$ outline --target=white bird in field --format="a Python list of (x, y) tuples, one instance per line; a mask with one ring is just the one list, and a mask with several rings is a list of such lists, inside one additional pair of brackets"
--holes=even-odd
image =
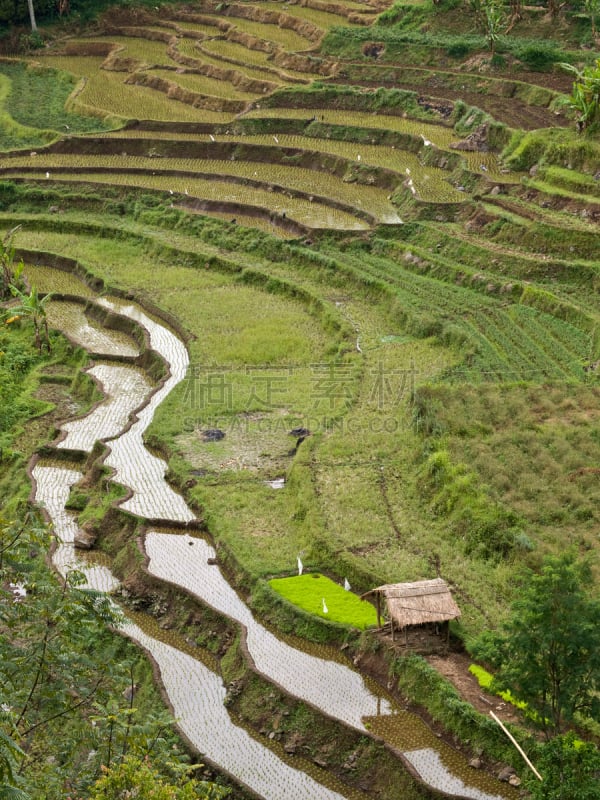
[(20, 583), (10, 583), (9, 586), (13, 593), (14, 602), (19, 602), (21, 598), (27, 596), (27, 591), (24, 584)]
[(170, 189), (169, 192), (172, 196), (174, 193), (172, 189)]
[(50, 179), (50, 174), (47, 170), (46, 175), (47, 180), (49, 177)]
[(328, 613), (328, 609), (324, 598), (322, 598), (322, 603), (323, 613), (327, 614)]
[(345, 578), (344, 581), (344, 588), (346, 591), (350, 591), (351, 587), (351, 586), (347, 578)]
[(359, 161), (361, 161), (361, 156), (359, 153), (357, 156), (357, 161), (361, 162)]
[(406, 168), (406, 174), (409, 175), (410, 175), (410, 169), (408, 168)]
[(303, 564), (299, 556), (298, 556), (297, 560), (298, 566), (298, 575), (302, 575), (303, 571)]
[(421, 139), (422, 138), (424, 145), (425, 146), (431, 146), (432, 142), (426, 138), (423, 134), (420, 134)]
[(273, 135), (273, 138), (276, 143), (279, 143), (279, 141), (277, 137), (278, 136)]
[(215, 137), (211, 134), (209, 134), (209, 136), (212, 142), (214, 142), (215, 141)]

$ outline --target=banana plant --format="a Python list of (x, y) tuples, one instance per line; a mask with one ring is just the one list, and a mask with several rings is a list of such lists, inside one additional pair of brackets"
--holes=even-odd
[(16, 306), (12, 306), (3, 314), (6, 316), (10, 315), (11, 320), (22, 317), (29, 318), (33, 323), (34, 327), (35, 343), (41, 355), (44, 344), (49, 352), (51, 352), (51, 348), (46, 310), (46, 306), (52, 297), (52, 293), (41, 296), (35, 286), (32, 286), (29, 294), (22, 291), (11, 283), (11, 292), (20, 301)]
[(561, 63), (559, 66), (575, 78), (569, 102), (570, 106), (579, 114), (578, 127), (581, 132), (600, 119), (600, 59), (597, 59), (595, 65), (585, 67), (581, 69), (569, 63)]
[(0, 242), (0, 264), (1, 268), (0, 279), (0, 300), (10, 295), (11, 291), (11, 286), (18, 285), (24, 266), (22, 261), (16, 263), (16, 250), (13, 241), (14, 235), (21, 226), (19, 225), (9, 231)]

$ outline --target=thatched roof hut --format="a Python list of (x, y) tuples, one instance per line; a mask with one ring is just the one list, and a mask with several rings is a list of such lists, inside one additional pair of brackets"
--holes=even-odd
[(377, 603), (378, 622), (381, 628), (381, 596), (385, 599), (393, 635), (395, 627), (406, 630), (410, 626), (420, 625), (424, 623), (435, 623), (446, 622), (459, 617), (461, 613), (453, 598), (445, 581), (439, 577), (435, 579), (415, 582), (382, 585), (363, 594), (361, 598), (366, 598), (372, 595), (376, 595)]

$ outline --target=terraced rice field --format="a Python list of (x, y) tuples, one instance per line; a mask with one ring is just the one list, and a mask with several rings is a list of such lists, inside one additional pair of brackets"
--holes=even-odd
[(284, 79), (287, 75), (302, 82), (306, 82), (315, 79), (314, 73), (304, 72), (286, 67), (281, 69), (273, 62), (271, 52), (247, 48), (242, 44), (222, 39), (202, 41), (197, 48), (201, 54), (205, 53), (222, 60), (224, 64), (230, 63), (238, 65), (248, 64), (257, 67), (263, 67), (272, 71)]
[(192, 58), (197, 63), (191, 65), (187, 64), (186, 67), (204, 69), (206, 65), (217, 68), (222, 71), (225, 70), (233, 70), (241, 75), (253, 80), (266, 81), (272, 83), (282, 83), (276, 71), (255, 69), (248, 65), (237, 64), (235, 65), (226, 63), (219, 59), (208, 55), (206, 46), (202, 51), (198, 46), (197, 40), (189, 39), (180, 39), (177, 43), (177, 52), (181, 55), (187, 58)]
[(311, 48), (313, 43), (309, 37), (301, 35), (290, 29), (277, 26), (276, 24), (271, 24), (263, 23), (237, 17), (231, 17), (230, 20), (234, 26), (234, 30), (247, 34), (277, 47), (281, 47), (288, 52), (304, 51)]
[[(84, 312), (84, 305), (67, 301), (53, 300), (47, 312), (49, 324), (59, 329), (64, 330), (68, 329), (73, 340), (80, 346), (85, 346), (92, 352), (102, 353), (107, 351), (112, 352), (119, 356), (126, 356), (133, 357), (139, 354), (139, 348), (132, 338), (118, 331), (111, 331), (107, 332), (105, 328), (86, 316)], [(51, 285), (55, 287), (54, 280)], [(56, 287), (51, 290), (56, 292)]]
[[(204, 180), (198, 180), (192, 177), (182, 178), (170, 175), (167, 181), (164, 177), (155, 176), (122, 175), (119, 181), (120, 185), (160, 191), (172, 191), (179, 201), (186, 197), (209, 200), (219, 203), (229, 203), (238, 204), (243, 208), (262, 209), (274, 216), (285, 216), (309, 228), (325, 228), (347, 230), (363, 230), (369, 227), (368, 222), (355, 217), (350, 210), (345, 211), (324, 205), (317, 197), (312, 201), (287, 195), (283, 192), (230, 183), (223, 183), (214, 177)], [(53, 177), (56, 181), (84, 182), (96, 184), (113, 184), (114, 176), (95, 173), (61, 173), (60, 168), (54, 172)], [(19, 172), (20, 177), (40, 178), (40, 173)], [(395, 212), (390, 212), (392, 223), (396, 219)], [(15, 173), (5, 173), (10, 178)], [(167, 190), (167, 184), (171, 189)]]
[[(359, 25), (348, 20), (348, 15), (352, 12), (348, 6), (348, 14), (335, 13), (298, 4), (294, 5), (287, 5), (285, 8), (285, 13), (303, 20), (306, 20), (321, 28), (324, 32), (334, 25), (343, 25), (348, 26)], [(267, 2), (260, 4), (264, 9), (275, 11), (281, 11), (281, 3), (275, 2)], [(355, 11), (364, 10), (357, 5)]]
[[(75, 109), (80, 109), (81, 113), (92, 111), (115, 115), (127, 119), (131, 118), (131, 112), (134, 108), (138, 119), (175, 120), (191, 122), (198, 121), (198, 111), (187, 104), (174, 102), (163, 93), (150, 88), (125, 83), (126, 74), (99, 69), (104, 59), (95, 57), (73, 56), (46, 56), (44, 63), (86, 79), (85, 84), (75, 100)], [(230, 114), (212, 111), (204, 111), (204, 119), (216, 123), (226, 122), (232, 118)]]
[[(48, 321), (97, 355), (109, 351), (120, 363), (98, 358), (90, 371), (108, 395), (86, 418), (66, 422), (58, 448), (89, 452), (96, 439), (114, 439), (105, 462), (129, 493), (120, 508), (152, 524), (144, 541), (153, 577), (179, 586), (245, 627), (253, 662), (266, 680), (358, 732), (384, 737), (432, 787), (460, 797), (514, 797), (491, 777), (477, 776), (422, 726), (411, 724), (384, 691), (373, 692), (353, 670), (341, 680), (338, 660), (308, 646), (297, 656), (284, 638), (263, 625), (209, 560), (227, 548), (249, 587), (294, 572), (300, 552), (310, 568), (367, 586), (443, 573), (459, 596), (463, 614), (458, 631), (468, 640), (505, 614), (520, 559), (538, 559), (560, 539), (586, 550), (597, 547), (598, 503), (585, 500), (569, 477), (598, 465), (593, 424), (598, 415), (598, 193), (594, 175), (557, 165), (530, 174), (509, 169), (499, 150), (513, 135), (476, 108), (458, 108), (460, 71), (447, 71), (430, 98), (433, 70), (397, 60), (389, 66), (422, 88), (399, 102), (389, 68), (365, 51), (358, 60), (323, 58), (318, 33), (340, 24), (359, 32), (374, 6), (336, 2), (335, 7), (249, 2), (223, 13), (207, 0), (198, 4), (196, 20), (170, 9), (155, 17), (107, 19), (105, 36), (80, 37), (35, 54), (38, 61), (83, 78), (70, 107), (132, 126), (92, 136), (65, 135), (54, 148), (24, 148), (1, 159), (2, 231), (21, 225), (17, 244), (74, 260), (107, 285), (98, 306), (137, 321), (172, 370), (153, 395), (147, 373), (129, 363), (140, 354), (140, 340), (104, 327), (78, 303), (57, 298), (49, 304)], [(236, 778), (265, 797), (363, 798), (364, 792), (324, 773), (314, 785), (311, 766), (292, 770), (245, 732), (230, 730), (230, 745), (210, 752), (205, 738), (233, 722), (223, 710), (223, 686), (213, 671), (194, 666), (174, 636), (167, 644), (132, 621), (126, 631), (157, 659), (185, 734), (229, 773), (237, 746), (250, 756)], [(471, 73), (464, 67), (468, 103), (519, 105), (514, 119), (546, 124), (554, 113), (518, 87), (518, 98), (502, 96), (512, 79)], [(36, 472), (40, 492), (71, 536), (74, 520), (64, 514), (63, 494), (79, 477), (75, 465), (47, 461)], [(92, 298), (88, 283), (70, 273), (31, 265), (30, 278), (40, 290)], [(427, 494), (426, 465), (429, 454), (445, 450), (459, 477)], [(199, 508), (218, 547), (169, 526), (196, 525)], [(180, 687), (192, 669), (205, 706), (192, 707)], [(565, 499), (544, 517), (535, 495), (543, 490)], [(170, 468), (186, 497), (165, 480), (166, 463), (155, 455), (160, 447), (174, 456)], [(528, 468), (526, 444), (534, 434), (542, 440), (540, 460)], [(515, 431), (501, 429), (498, 410), (513, 403)], [(111, 293), (111, 288), (170, 315), (172, 328), (145, 307)], [(466, 515), (456, 520), (457, 508), (472, 501), (488, 528)], [(263, 11), (295, 18), (298, 28), (264, 22)], [(510, 519), (506, 551), (493, 549), (494, 535)], [(524, 408), (514, 398), (535, 388), (541, 396)], [(462, 390), (465, 402), (448, 421), (446, 408)], [(223, 427), (224, 440), (206, 442), (206, 428)], [(72, 549), (58, 552), (59, 570), (73, 557)], [(221, 391), (203, 405), (216, 374)], [(554, 462), (568, 441), (572, 447), (560, 468)], [(254, 767), (264, 757), (268, 781)], [(585, 449), (576, 437), (589, 426)], [(113, 587), (112, 578), (101, 573), (102, 587)]]
[(254, 99), (256, 94), (239, 90), (226, 81), (212, 78), (199, 74), (195, 74), (191, 72), (186, 72), (161, 69), (149, 70), (147, 74), (154, 75), (171, 82), (189, 91), (200, 94), (204, 94), (219, 98), (247, 101)]
[[(391, 715), (392, 706), (384, 694), (352, 670), (330, 658), (325, 648), (319, 656), (291, 647), (261, 626), (212, 563), (216, 551), (202, 539), (159, 529), (146, 532), (145, 541), (150, 573), (196, 594), (205, 602), (243, 625), (247, 644), (256, 669), (295, 696), (362, 731), (368, 731), (363, 720), (378, 721)], [(114, 469), (113, 480), (130, 489), (130, 496), (120, 503), (121, 507), (144, 518), (193, 522), (191, 512), (163, 479), (165, 463), (150, 454), (141, 442), (141, 433), (148, 425), (157, 407), (183, 378), (188, 361), (184, 346), (173, 333), (153, 320), (136, 304), (104, 297), (97, 300), (100, 305), (133, 320), (147, 332), (150, 347), (167, 360), (169, 378), (151, 395), (147, 405), (140, 406), (149, 389), (135, 369), (126, 377), (127, 366), (97, 365), (95, 375), (104, 390), (105, 400), (83, 419), (65, 424), (62, 446), (90, 451), (96, 439), (110, 437), (109, 452), (104, 462)], [(357, 796), (352, 792), (342, 794), (315, 784), (304, 772), (291, 771), (259, 743), (252, 744), (224, 712), (224, 697), (220, 682), (193, 657), (173, 647), (164, 647), (127, 621), (123, 631), (150, 651), (159, 664), (164, 685), (183, 731), (214, 763), (220, 764), (240, 781), (269, 800), (279, 800), (295, 781), (310, 790), (310, 795), (330, 799)], [(33, 470), (38, 502), (43, 503), (63, 542), (55, 555), (57, 568), (62, 571), (79, 565), (72, 546), (78, 529), (73, 514), (64, 510), (69, 489), (82, 475), (76, 470), (41, 462)], [(453, 762), (452, 754), (440, 758), (435, 750), (419, 752), (418, 765), (407, 756), (427, 783), (445, 790), (459, 785), (465, 796), (477, 800), (501, 800), (502, 795), (488, 793), (485, 780), (475, 779), (466, 784), (450, 773), (443, 761)], [(404, 748), (411, 752), (427, 733), (416, 720), (403, 713)], [(108, 591), (116, 585), (107, 569), (84, 569), (92, 586)], [(218, 726), (220, 747), (210, 745), (216, 736), (211, 724)], [(128, 416), (138, 406), (135, 423), (127, 427)], [(189, 695), (190, 680), (197, 681), (197, 691)], [(186, 680), (182, 682), (179, 666), (184, 661)], [(250, 763), (261, 763), (259, 772), (249, 767)], [(107, 353), (112, 353), (112, 342), (105, 340)], [(190, 697), (203, 698), (201, 703), (190, 702)], [(248, 759), (238, 758), (240, 746)], [(326, 776), (325, 785), (337, 785)], [(461, 771), (458, 762), (450, 767)]]
[(129, 36), (111, 36), (94, 39), (86, 39), (85, 42), (92, 45), (96, 43), (114, 46), (114, 53), (120, 58), (133, 59), (137, 64), (138, 68), (144, 68), (155, 65), (173, 64), (172, 59), (168, 56), (164, 42), (151, 40), (142, 36), (137, 37)]

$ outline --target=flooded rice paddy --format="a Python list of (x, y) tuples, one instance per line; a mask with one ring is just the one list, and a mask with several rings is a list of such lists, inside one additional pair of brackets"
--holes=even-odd
[(53, 564), (64, 578), (71, 571), (84, 569), (89, 585), (99, 591), (110, 592), (117, 588), (119, 582), (106, 567), (99, 565), (87, 566), (76, 553), (74, 543), (78, 529), (76, 513), (65, 509), (71, 487), (84, 476), (78, 469), (66, 465), (62, 462), (53, 463), (47, 459), (37, 463), (31, 473), (35, 482), (35, 501), (44, 507), (50, 519), (57, 542), (53, 557)]
[[(96, 301), (101, 307), (128, 318), (145, 329), (151, 348), (163, 358), (169, 369), (167, 377), (153, 393), (149, 382), (132, 365), (96, 364), (96, 377), (102, 386), (106, 399), (84, 418), (66, 423), (63, 431), (78, 449), (90, 450), (95, 440), (120, 433), (108, 443), (106, 463), (114, 469), (114, 480), (131, 490), (121, 507), (143, 518), (160, 519), (164, 522), (146, 533), (145, 541), (150, 573), (196, 595), (204, 602), (242, 625), (250, 658), (256, 669), (286, 692), (313, 705), (323, 713), (362, 732), (394, 722), (404, 713), (406, 741), (414, 743), (403, 749), (403, 756), (429, 785), (446, 791), (459, 789), (459, 796), (476, 800), (501, 800), (502, 796), (480, 787), (486, 778), (470, 771), (457, 753), (453, 776), (437, 749), (422, 746), (427, 730), (421, 721), (402, 712), (380, 691), (373, 691), (358, 672), (336, 660), (312, 655), (281, 640), (261, 625), (225, 579), (217, 565), (207, 563), (216, 556), (212, 546), (202, 539), (168, 529), (168, 522), (191, 522), (196, 518), (183, 499), (164, 480), (166, 464), (147, 451), (142, 437), (158, 405), (185, 375), (189, 361), (186, 349), (179, 337), (136, 304), (113, 297), (99, 297)], [(302, 770), (293, 768), (231, 720), (224, 705), (225, 691), (220, 676), (189, 654), (147, 633), (132, 620), (126, 620), (122, 630), (149, 652), (160, 669), (161, 679), (181, 730), (205, 757), (267, 800), (285, 800), (290, 797), (332, 800), (349, 796), (318, 782)], [(64, 575), (71, 568), (83, 569), (91, 586), (106, 592), (114, 589), (117, 583), (106, 566), (81, 564), (73, 548), (78, 525), (75, 514), (65, 509), (71, 486), (82, 478), (80, 470), (66, 463), (40, 460), (33, 469), (37, 502), (44, 505), (60, 541), (55, 554), (56, 568)], [(120, 386), (130, 379), (133, 395), (127, 403), (120, 398)], [(134, 424), (129, 424), (132, 408), (137, 408)], [(106, 355), (113, 355), (108, 338)], [(106, 414), (111, 405), (119, 413)], [(123, 372), (133, 371), (127, 380)]]
[(150, 559), (148, 569), (154, 576), (183, 587), (217, 610), (240, 623), (245, 629), (247, 648), (258, 671), (291, 694), (318, 708), (328, 715), (362, 731), (367, 730), (362, 720), (365, 716), (392, 713), (391, 704), (384, 698), (378, 697), (367, 689), (361, 676), (348, 668), (334, 662), (316, 658), (281, 641), (256, 621), (248, 608), (229, 585), (218, 568), (208, 563), (208, 559), (214, 559), (216, 554), (211, 545), (201, 539), (149, 530), (145, 538), (145, 550)]
[[(192, 744), (209, 760), (266, 800), (287, 800), (291, 797), (319, 800), (343, 800), (344, 796), (318, 782), (304, 771), (291, 767), (277, 755), (232, 722), (224, 703), (226, 691), (221, 678), (200, 661), (157, 638), (152, 637), (127, 617), (122, 626), (122, 632), (140, 644), (151, 656), (159, 668), (162, 681), (179, 728)], [(109, 593), (118, 587), (118, 582), (107, 567), (87, 564), (75, 554), (74, 543), (77, 525), (74, 513), (64, 510), (70, 488), (84, 476), (79, 471), (42, 462), (33, 469), (33, 477), (36, 483), (36, 501), (44, 505), (60, 542), (54, 554), (54, 565), (64, 577), (74, 568), (85, 573), (88, 587)]]
[(109, 439), (118, 435), (127, 424), (133, 413), (142, 403), (152, 388), (146, 374), (141, 370), (130, 365), (124, 366), (112, 363), (97, 363), (86, 372), (97, 381), (106, 399), (95, 407), (87, 416), (66, 422), (62, 425), (62, 429), (66, 434), (65, 438), (58, 443), (56, 447), (90, 452), (96, 441)]
[[(80, 303), (67, 301), (53, 300), (47, 312), (48, 324), (60, 330), (69, 331), (69, 336), (74, 342), (92, 353), (109, 353), (116, 357), (136, 357), (139, 353), (139, 348), (133, 339), (124, 333), (104, 328), (97, 322), (86, 316), (84, 306)], [(39, 291), (47, 291), (42, 289), (38, 286)]]

